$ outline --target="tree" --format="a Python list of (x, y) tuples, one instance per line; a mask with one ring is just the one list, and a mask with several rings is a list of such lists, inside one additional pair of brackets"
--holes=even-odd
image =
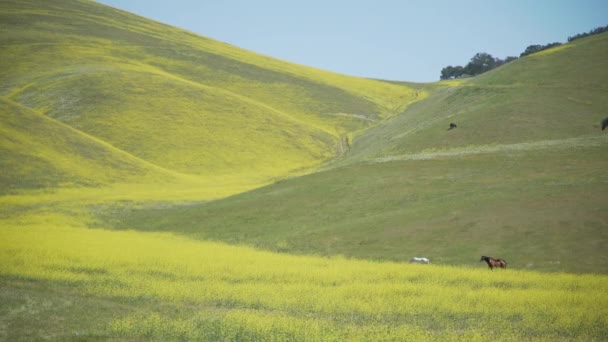
[(525, 50), (525, 51), (520, 54), (520, 57), (522, 57), (542, 50), (542, 46), (538, 44), (534, 44), (536, 45), (529, 45)]
[(598, 27), (592, 30), (587, 33), (581, 33), (571, 37), (568, 37), (568, 42), (570, 42), (574, 40), (586, 37), (590, 35), (601, 34), (599, 33), (607, 32), (608, 30), (608, 25), (603, 27)]
[(448, 67), (444, 67), (441, 71), (440, 79), (443, 80), (449, 79), (453, 77), (453, 69), (455, 69), (451, 66), (446, 66)]
[(461, 66), (446, 66), (448, 67), (444, 67), (441, 71), (440, 79), (443, 80), (449, 79), (458, 78), (464, 75), (464, 68)]
[[(468, 64), (464, 68), (461, 66), (448, 66), (442, 69), (440, 79), (442, 80), (461, 77), (465, 75), (474, 76), (488, 71), (517, 59), (517, 57), (511, 56), (504, 59), (496, 58), (489, 54), (484, 52), (480, 52), (473, 56)], [(555, 42), (544, 45), (537, 44), (528, 46), (525, 51), (520, 54), (520, 57), (522, 57), (563, 44), (559, 42)], [(591, 35), (604, 33), (608, 31), (608, 26), (598, 27), (586, 33), (578, 34), (574, 36), (568, 37), (568, 42)]]
[(496, 67), (496, 59), (491, 55), (484, 52), (475, 54), (471, 59), (469, 63), (464, 67), (464, 72), (471, 75), (477, 75), (483, 73), (492, 69)]
[(555, 43), (551, 43), (544, 45), (539, 45), (537, 44), (528, 46), (524, 52), (520, 54), (520, 58), (521, 57), (535, 53), (552, 47), (561, 45), (561, 43), (557, 42), (553, 42)]
[(481, 52), (472, 57), (469, 63), (465, 67), (459, 66), (446, 66), (441, 71), (440, 79), (443, 80), (463, 77), (466, 76), (474, 76), (486, 72), (518, 58), (516, 57), (510, 56), (503, 60), (499, 58), (495, 58), (491, 55), (485, 52)]
[(464, 69), (462, 66), (455, 66), (453, 70), (453, 77), (456, 78), (462, 77), (465, 74)]

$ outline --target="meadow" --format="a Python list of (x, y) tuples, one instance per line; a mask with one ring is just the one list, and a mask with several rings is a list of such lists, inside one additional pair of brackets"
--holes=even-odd
[(10, 340), (49, 338), (54, 340), (71, 338), (86, 339), (205, 340), (322, 340), (326, 341), (363, 340), (601, 340), (608, 336), (608, 278), (604, 275), (579, 275), (511, 270), (489, 271), (484, 263), (469, 267), (458, 267), (365, 261), (340, 257), (296, 256), (219, 243), (192, 240), (169, 233), (145, 233), (134, 231), (113, 231), (83, 228), (72, 218), (40, 213), (34, 217), (15, 219), (17, 225), (0, 230), (0, 263), (2, 308), (0, 338)]
[[(139, 340), (266, 341), (608, 340), (608, 219), (607, 136), (597, 125), (607, 114), (608, 33), (588, 37), (514, 61), (478, 77), (423, 84), (356, 78), (277, 60), (86, 0), (30, 1), (0, 0), (0, 81), (0, 340)], [(492, 271), (478, 261), (481, 255), (501, 256), (509, 261), (509, 269)], [(407, 262), (413, 256), (431, 258), (431, 265), (414, 265)], [(459, 128), (446, 130), (453, 121)]]
[(606, 210), (608, 183), (604, 170), (608, 163), (604, 156), (608, 140), (606, 136), (596, 135), (577, 140), (539, 143), (535, 145), (503, 145), (478, 146), (461, 149), (433, 151), (341, 167), (281, 181), (268, 186), (218, 200), (160, 207), (155, 203), (137, 205), (128, 203), (100, 208), (97, 218), (98, 224), (120, 230), (131, 229), (147, 232), (175, 232), (195, 239), (247, 245), (272, 251), (297, 254), (340, 255), (357, 258), (406, 262), (413, 256), (429, 257), (438, 263), (450, 265), (469, 265), (482, 255), (505, 256), (516, 269), (603, 273), (608, 272), (608, 261), (603, 251), (608, 243)]

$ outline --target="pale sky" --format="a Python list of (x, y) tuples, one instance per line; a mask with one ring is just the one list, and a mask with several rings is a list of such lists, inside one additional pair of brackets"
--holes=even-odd
[(465, 65), (476, 52), (486, 52), (496, 57), (518, 56), (528, 45), (567, 41), (568, 36), (586, 32), (597, 27), (608, 25), (608, 0), (456, 0), (368, 0), (309, 0), (299, 1), (277, 0), (97, 0), (99, 2), (249, 50), (280, 59), (349, 75), (402, 81), (425, 82), (438, 80), (442, 68), (448, 65)]

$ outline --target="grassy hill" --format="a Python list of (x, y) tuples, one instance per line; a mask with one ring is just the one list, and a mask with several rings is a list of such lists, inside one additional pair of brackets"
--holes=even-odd
[(415, 99), (416, 93), (409, 87), (344, 76), (275, 60), (89, 1), (57, 1), (50, 3), (31, 1), (2, 1), (0, 15), (7, 28), (1, 35), (0, 69), (2, 82), (0, 96), (69, 126), (157, 166), (181, 173), (210, 177), (220, 174), (251, 186), (259, 185), (292, 172), (317, 166), (341, 152), (340, 138), (394, 113)]
[[(261, 189), (215, 202), (160, 211), (155, 209), (128, 213), (116, 227), (158, 231), (179, 231), (193, 237), (255, 246), (281, 252), (330, 255), (340, 254), (353, 257), (404, 261), (414, 256), (428, 256), (436, 262), (461, 265), (475, 263), (477, 255), (494, 254), (507, 256), (513, 267), (546, 270), (565, 270), (575, 272), (608, 272), (608, 259), (601, 254), (608, 241), (607, 191), (608, 187), (606, 150), (608, 139), (598, 126), (608, 107), (605, 84), (608, 59), (597, 57), (608, 55), (608, 35), (604, 34), (521, 59), (477, 78), (430, 85), (430, 97), (411, 106), (401, 114), (356, 136), (350, 151), (325, 167), (324, 172), (280, 182)], [(458, 129), (447, 130), (450, 122), (457, 122)], [(111, 211), (108, 215), (115, 219), (122, 214)]]
[[(605, 95), (607, 90), (604, 80), (608, 78), (605, 57), (608, 53), (608, 36), (603, 34), (576, 41), (523, 58), (474, 78), (446, 82), (458, 85), (441, 87), (442, 82), (430, 85), (435, 90), (429, 99), (416, 104), (390, 123), (367, 131), (356, 140), (353, 150), (339, 165), (379, 158), (418, 153), (425, 151), (446, 150), (457, 148), (473, 149), (481, 146), (509, 144), (597, 136), (599, 123), (607, 116), (608, 100)], [(455, 123), (462, 129), (446, 131), (451, 121)]]
[[(93, 205), (96, 225), (185, 233), (192, 237), (245, 244), (282, 252), (348, 256), (386, 260), (407, 260), (413, 255), (425, 255), (440, 263), (461, 264), (470, 262), (476, 254), (506, 254), (521, 268), (606, 272), (608, 260), (594, 258), (606, 241), (605, 190), (605, 137), (597, 127), (608, 105), (605, 95), (607, 34), (596, 35), (520, 59), (476, 78), (420, 85), (353, 78), (279, 61), (88, 1), (70, 1), (47, 3), (4, 1), (1, 14), (10, 29), (3, 32), (2, 69), (3, 160), (2, 193), (14, 195), (1, 199), (10, 209), (14, 203), (43, 203), (50, 200), (75, 201), (82, 211)], [(236, 194), (322, 165), (323, 172), (282, 181), (261, 189), (218, 201), (182, 207), (157, 202), (205, 200)], [(141, 212), (123, 203), (104, 203), (120, 199), (138, 202)], [(447, 131), (449, 122), (456, 122), (459, 128)], [(45, 190), (42, 196), (24, 190)]]
[[(0, 251), (0, 340), (325, 340), (605, 340), (608, 335), (608, 257), (604, 256), (608, 239), (608, 179), (606, 175), (608, 138), (597, 125), (608, 113), (605, 81), (608, 77), (608, 34), (593, 36), (523, 58), (475, 78), (426, 84), (389, 82), (351, 77), (280, 61), (88, 1), (5, 1), (0, 1)], [(478, 261), (481, 254), (507, 258), (510, 269), (491, 272)], [(431, 265), (404, 264), (412, 256), (430, 257)], [(459, 128), (447, 131), (451, 121)]]

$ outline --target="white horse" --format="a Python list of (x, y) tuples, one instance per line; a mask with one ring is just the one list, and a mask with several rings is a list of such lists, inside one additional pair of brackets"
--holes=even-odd
[(410, 263), (416, 263), (425, 264), (429, 264), (430, 262), (431, 261), (427, 258), (417, 257), (412, 257), (414, 258), (410, 259)]

